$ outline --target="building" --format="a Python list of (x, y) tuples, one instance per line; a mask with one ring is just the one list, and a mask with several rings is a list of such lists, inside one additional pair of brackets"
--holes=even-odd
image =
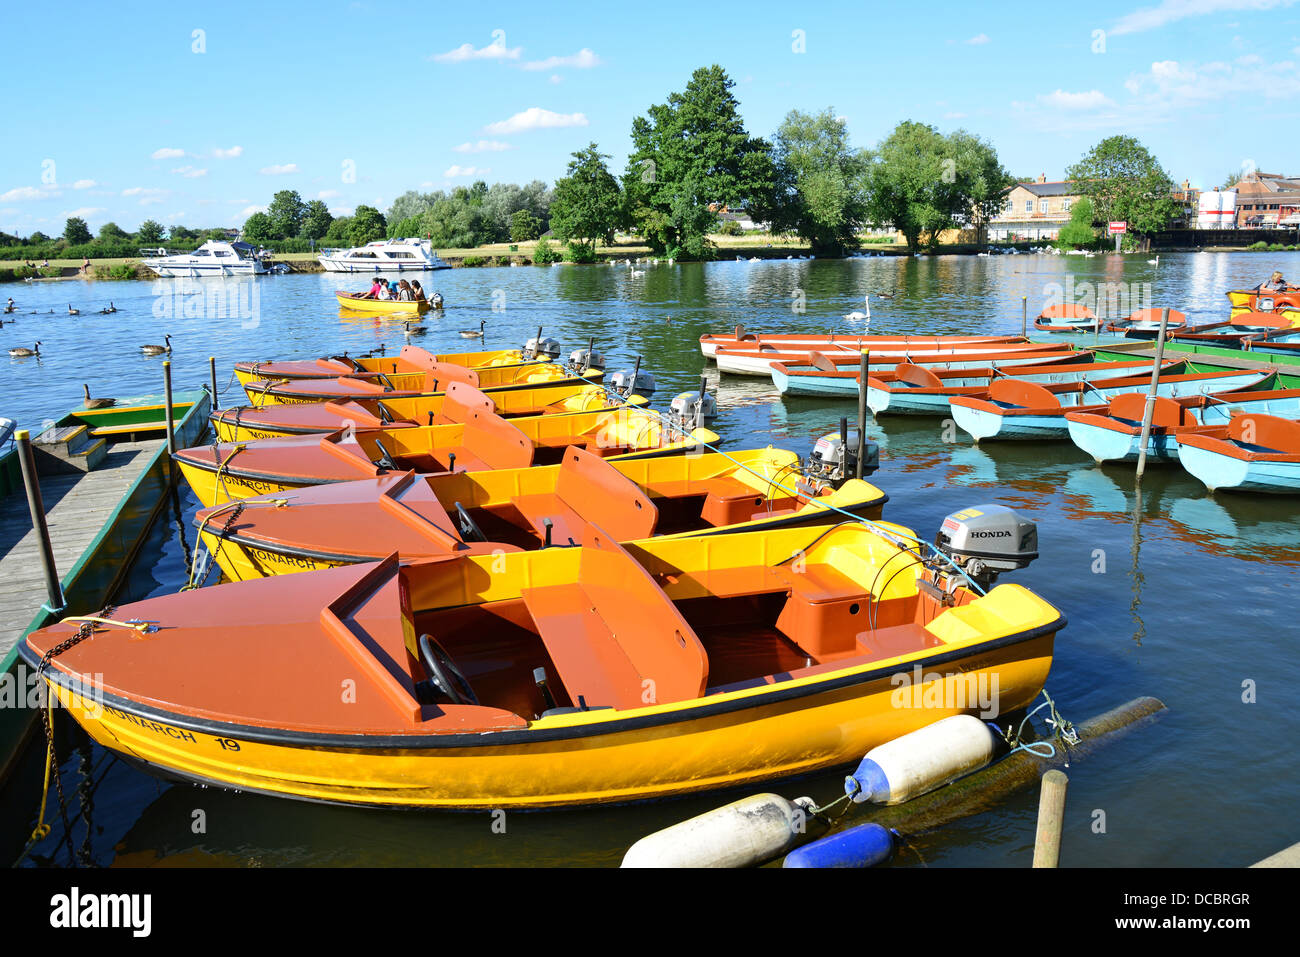
[(1254, 171), (1244, 176), (1236, 185), (1237, 199), (1236, 226), (1240, 229), (1289, 227), (1300, 224), (1300, 178), (1291, 177)]
[(1004, 208), (988, 223), (988, 241), (1022, 241), (1057, 238), (1061, 227), (1069, 221), (1071, 207), (1080, 197), (1073, 182), (1067, 181), (1048, 182), (1044, 173), (1034, 182), (1019, 182), (1009, 190)]

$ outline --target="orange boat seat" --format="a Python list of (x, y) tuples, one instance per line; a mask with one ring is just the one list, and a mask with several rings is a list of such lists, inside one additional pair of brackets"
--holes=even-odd
[(570, 447), (565, 453), (560, 466), (554, 492), (514, 497), (512, 503), (540, 537), (545, 535), (544, 519), (552, 521), (552, 540), (555, 544), (580, 543), (584, 538), (587, 525), (593, 522), (620, 541), (648, 538), (654, 534), (658, 519), (658, 509), (639, 487), (598, 456), (584, 449)]

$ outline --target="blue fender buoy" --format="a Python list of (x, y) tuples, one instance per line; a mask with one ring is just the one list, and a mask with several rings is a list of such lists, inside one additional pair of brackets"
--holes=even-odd
[(866, 823), (823, 838), (799, 848), (789, 854), (782, 863), (784, 868), (845, 868), (870, 867), (883, 862), (889, 858), (893, 852), (895, 836), (893, 832), (876, 823)]

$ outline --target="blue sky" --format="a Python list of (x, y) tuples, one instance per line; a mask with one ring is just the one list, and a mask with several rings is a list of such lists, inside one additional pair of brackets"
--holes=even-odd
[(344, 214), (361, 202), (386, 208), (399, 193), (468, 183), (558, 178), (571, 152), (595, 140), (622, 170), (633, 117), (685, 85), (693, 68), (717, 62), (729, 72), (749, 131), (770, 137), (788, 110), (832, 108), (846, 119), (854, 145), (871, 147), (904, 119), (969, 130), (991, 141), (1012, 173), (1055, 179), (1098, 139), (1121, 131), (1141, 138), (1175, 179), (1209, 187), (1249, 162), (1266, 171), (1300, 174), (1300, 2), (1296, 0), (1103, 0), (1086, 6), (1045, 3), (677, 3), (426, 3), (319, 1), (311, 3), (222, 3), (203, 10), (172, 4), (123, 7), (97, 3), (11, 6), (5, 13), (7, 74), (12, 90), (0, 155), (0, 230), (59, 234), (68, 215), (82, 215), (94, 230), (109, 219), (132, 231), (145, 218), (191, 226), (237, 225), (279, 189), (291, 188)]

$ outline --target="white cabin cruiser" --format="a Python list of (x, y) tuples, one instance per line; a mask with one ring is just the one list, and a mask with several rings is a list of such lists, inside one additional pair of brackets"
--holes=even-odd
[(363, 246), (346, 249), (326, 248), (318, 258), (325, 270), (333, 272), (352, 272), (423, 271), (450, 268), (434, 251), (429, 239), (403, 238), (374, 241)]
[(161, 277), (198, 278), (208, 276), (219, 277), (268, 274), (271, 270), (271, 251), (241, 241), (209, 240), (191, 252), (173, 252), (163, 248), (141, 250), (142, 264)]

